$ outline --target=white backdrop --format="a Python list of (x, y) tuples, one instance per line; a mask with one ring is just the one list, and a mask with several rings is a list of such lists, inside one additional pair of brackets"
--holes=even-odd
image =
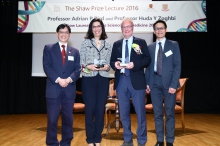
[[(55, 33), (34, 33), (33, 36), (33, 43), (32, 66), (32, 76), (46, 76), (43, 70), (42, 61), (43, 51), (45, 44), (48, 44), (58, 42), (57, 37)], [(71, 33), (71, 36), (68, 44), (78, 49), (80, 49), (81, 45), (82, 40), (83, 41), (85, 34), (85, 32), (74, 32), (76, 33)], [(135, 32), (134, 35), (136, 37), (142, 38), (146, 40), (147, 44), (149, 44), (153, 42), (153, 36), (152, 32), (146, 33)], [(122, 36), (121, 32), (108, 32), (107, 30), (108, 39), (106, 40), (112, 43), (112, 44), (117, 40), (121, 39), (123, 37)], [(111, 3), (118, 2), (132, 2), (135, 4), (139, 2), (150, 2), (151, 0), (104, 0), (93, 0), (92, 2), (113, 2)], [(91, 3), (91, 0), (65, 0), (45, 0), (43, 1), (50, 2), (56, 2), (60, 3), (69, 2), (75, 2), (84, 3), (89, 2)], [(113, 77), (114, 71), (112, 70), (110, 71), (111, 77)], [(170, 29), (168, 25), (168, 32), (169, 30)], [(165, 2), (167, 1), (162, 1)], [(86, 30), (88, 29), (87, 27)]]
[[(175, 32), (182, 28), (187, 28), (190, 23), (196, 21), (196, 22), (200, 19), (205, 19), (204, 7), (200, 6), (202, 2), (196, 1), (151, 1), (147, 2), (143, 0), (139, 2), (126, 1), (120, 1), (108, 1), (96, 2), (92, 1), (88, 2), (83, 1), (61, 2), (36, 2), (32, 3), (22, 2), (19, 3), (18, 14), (18, 32), (31, 32), (44, 33), (46, 32), (53, 33), (55, 28), (61, 23), (65, 23), (69, 25), (74, 32), (86, 32), (89, 22), (94, 18), (99, 18), (104, 21), (105, 27), (107, 32), (120, 32), (120, 25), (122, 20), (126, 17), (131, 18), (134, 22), (135, 32), (153, 32), (152, 25), (155, 21), (160, 19), (165, 21), (169, 27), (168, 32)], [(205, 31), (206, 22), (198, 23), (198, 25), (195, 24), (195, 29), (201, 30)], [(28, 8), (24, 7), (28, 5)]]

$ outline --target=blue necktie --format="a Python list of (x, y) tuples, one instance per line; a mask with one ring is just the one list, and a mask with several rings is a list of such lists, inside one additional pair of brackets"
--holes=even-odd
[[(125, 53), (125, 63), (129, 63), (129, 53), (128, 44), (128, 40), (126, 40)], [(125, 74), (127, 77), (130, 73), (130, 70), (125, 68)]]
[(162, 49), (161, 42), (157, 43), (159, 44), (159, 48), (157, 56), (157, 73), (158, 75), (162, 75)]

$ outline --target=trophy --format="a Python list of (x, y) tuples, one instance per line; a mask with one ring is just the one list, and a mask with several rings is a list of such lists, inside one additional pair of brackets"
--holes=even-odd
[(96, 65), (96, 68), (103, 68), (104, 66), (104, 64), (102, 64), (103, 60), (100, 60), (94, 59), (94, 65)]
[(117, 59), (121, 61), (119, 65), (122, 67), (126, 67), (128, 65), (128, 61), (125, 60), (127, 59), (119, 58)]

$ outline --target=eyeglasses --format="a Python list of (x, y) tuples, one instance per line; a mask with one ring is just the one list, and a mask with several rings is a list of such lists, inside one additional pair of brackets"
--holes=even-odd
[(95, 26), (92, 26), (93, 29), (97, 28), (101, 28), (101, 26), (99, 25)]
[(68, 31), (64, 32), (63, 31), (59, 31), (59, 34), (64, 34), (68, 35), (70, 33)]
[(155, 31), (164, 30), (166, 28), (164, 27), (158, 27), (154, 29)]
[(128, 28), (129, 29), (133, 27), (132, 25), (130, 26), (123, 26), (120, 28), (124, 29)]

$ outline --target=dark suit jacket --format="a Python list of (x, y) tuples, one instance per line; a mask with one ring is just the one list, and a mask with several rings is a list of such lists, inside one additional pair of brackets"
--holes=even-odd
[[(134, 89), (138, 90), (142, 89), (146, 89), (146, 85), (144, 69), (145, 68), (149, 65), (151, 60), (150, 57), (148, 50), (148, 48), (145, 40), (139, 38), (133, 37), (133, 43), (135, 43), (139, 45), (143, 54), (138, 55), (134, 50), (135, 49), (131, 48), (130, 58), (130, 62), (133, 62), (134, 64), (134, 68), (130, 70), (130, 76), (132, 85)], [(122, 51), (123, 39), (122, 39), (118, 41), (117, 41), (113, 44), (112, 55), (111, 54), (110, 64), (112, 68), (115, 72), (115, 78), (114, 89), (116, 89), (119, 81), (120, 75), (120, 70), (116, 69), (115, 66), (115, 62), (120, 60), (118, 60), (118, 58), (122, 58)]]
[[(79, 52), (78, 50), (67, 45), (66, 58), (66, 62), (64, 66), (62, 64), (62, 58), (59, 43), (58, 43), (46, 45), (45, 46), (43, 54), (43, 67), (45, 72), (47, 76), (46, 85), (46, 97), (51, 98), (57, 98), (60, 93), (62, 88), (59, 84), (55, 82), (58, 77), (62, 78), (66, 78), (70, 77), (74, 81), (68, 85), (68, 86), (64, 88), (67, 98), (72, 99), (74, 99), (76, 94), (76, 82), (78, 79), (80, 75), (80, 67), (81, 69), (80, 62), (80, 57)], [(72, 57), (75, 59), (73, 60), (67, 58), (71, 58)]]
[[(177, 89), (179, 86), (179, 81), (181, 70), (181, 58), (179, 46), (178, 42), (166, 39), (163, 52), (162, 67), (162, 83), (165, 89), (167, 89), (170, 87)], [(155, 57), (156, 42), (153, 42), (155, 43), (149, 45), (148, 47), (150, 55), (152, 59), (151, 63), (147, 69), (146, 70), (146, 84), (150, 86), (150, 89), (153, 85), (153, 82)], [(165, 53), (168, 51), (172, 51), (173, 54), (167, 57), (166, 57)]]

